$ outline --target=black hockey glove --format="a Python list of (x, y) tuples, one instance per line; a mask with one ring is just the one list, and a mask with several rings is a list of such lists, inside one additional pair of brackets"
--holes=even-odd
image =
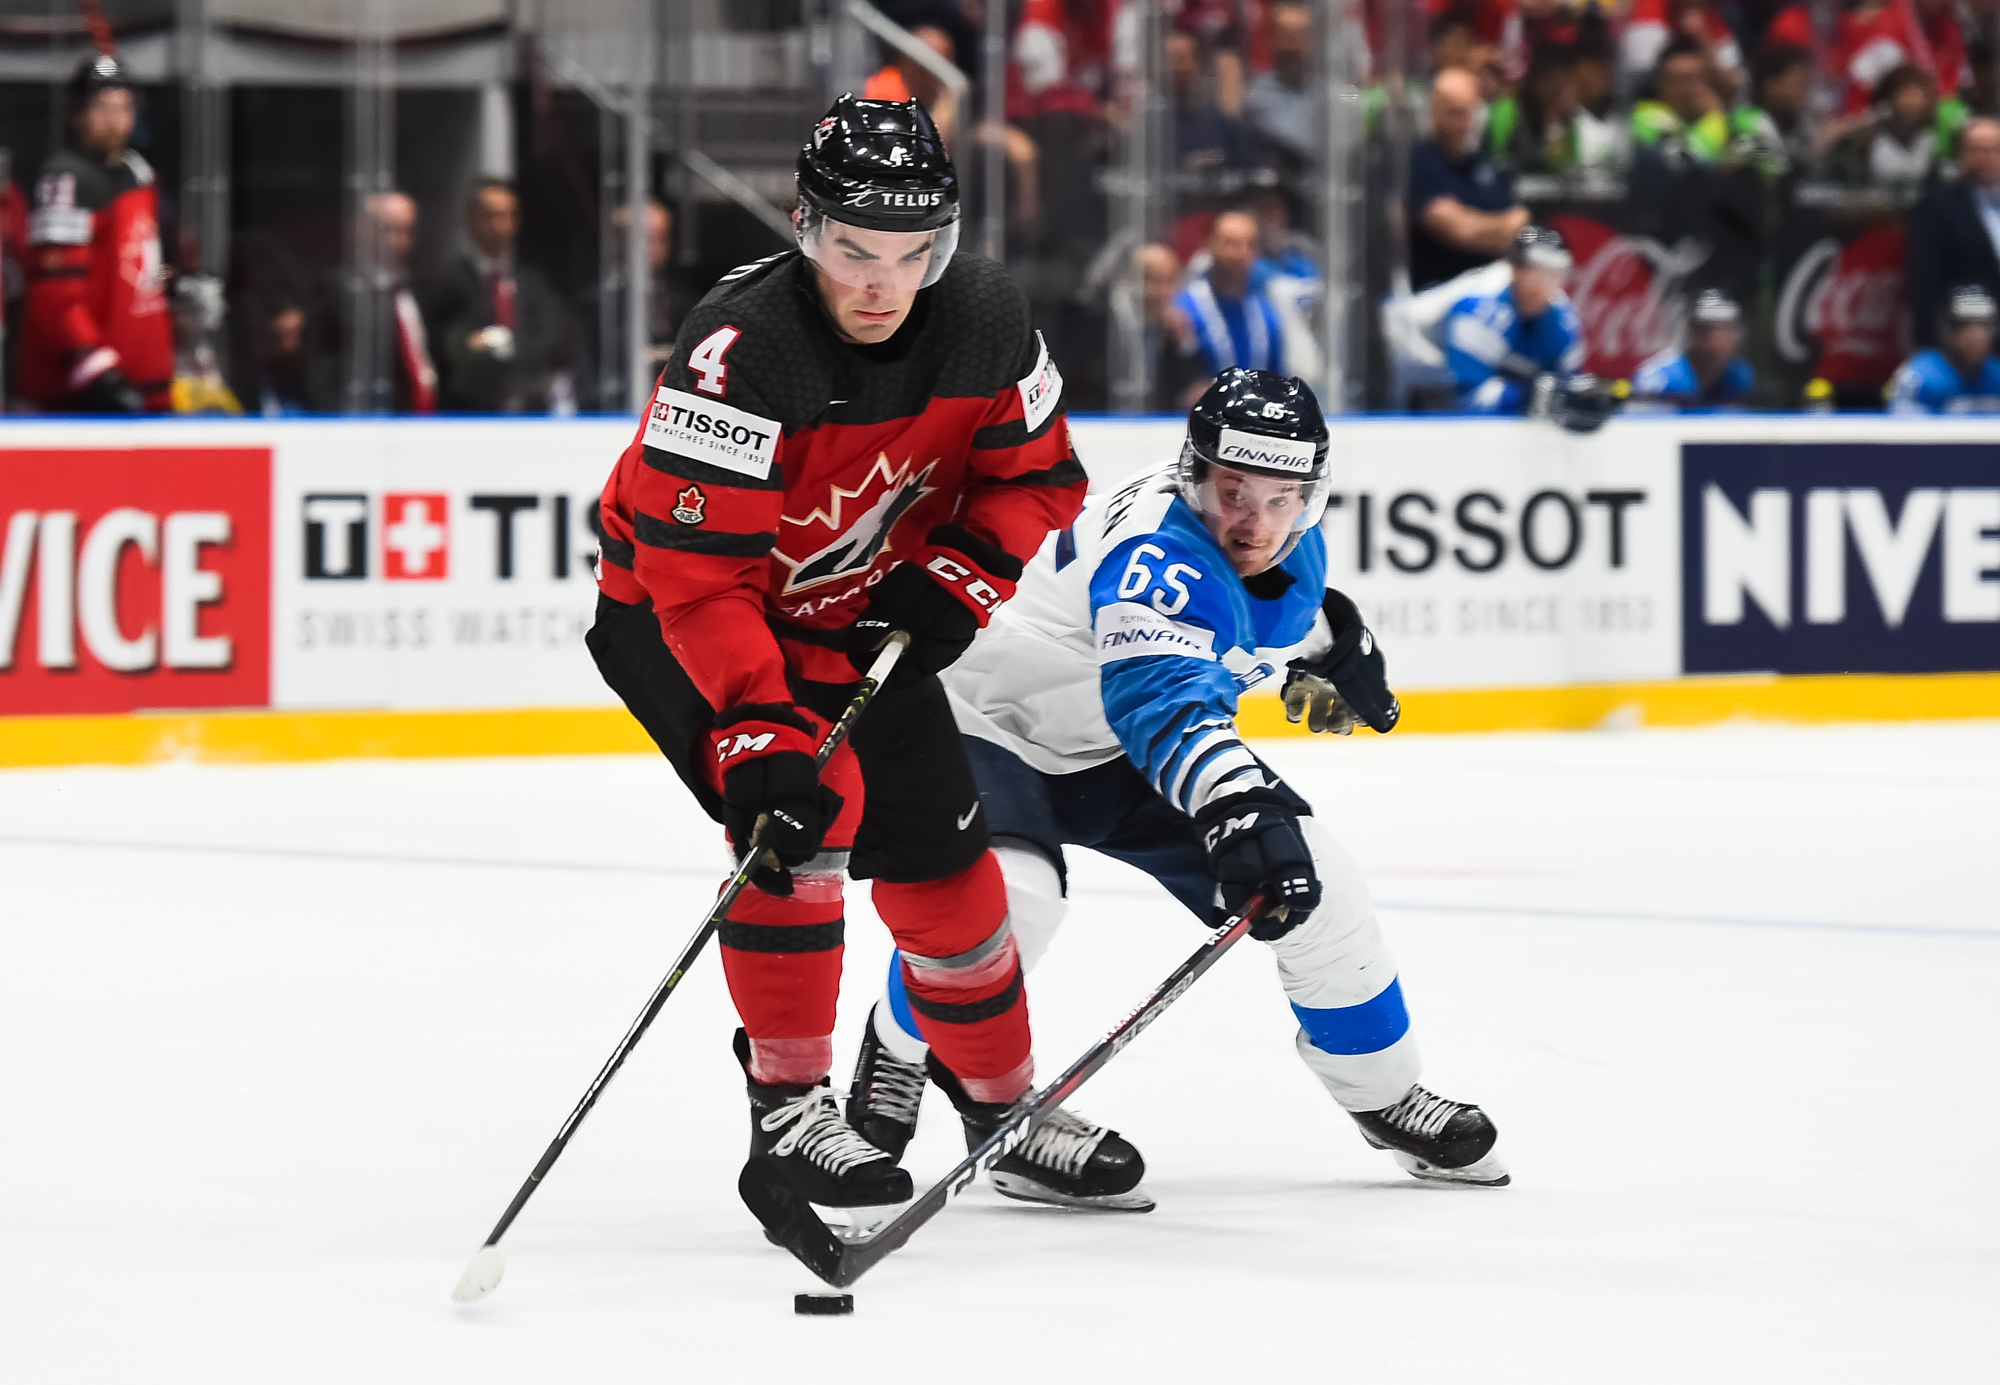
[(132, 386), (121, 368), (112, 366), (93, 378), (74, 398), (77, 409), (83, 413), (121, 415), (146, 413), (145, 398)]
[(890, 688), (903, 688), (943, 670), (960, 657), (1000, 604), (1011, 596), (1024, 568), (1021, 560), (956, 524), (933, 528), (924, 546), (890, 569), (851, 628), (848, 657), (859, 673), (866, 671), (889, 634), (900, 629), (912, 635), (911, 643), (887, 681)]
[(760, 815), (771, 817), (765, 845), (780, 865), (779, 870), (762, 861), (752, 879), (766, 893), (789, 896), (794, 890), (789, 868), (802, 865), (816, 855), (845, 802), (842, 796), (819, 783), (815, 754), (820, 727), (797, 709), (787, 704), (743, 704), (718, 714), (711, 738), (721, 773), (725, 828), (739, 856), (748, 846)]
[(1342, 593), (1329, 589), (1323, 598), (1321, 607), (1333, 636), (1332, 648), (1318, 659), (1292, 660), (1282, 696), (1289, 721), (1296, 723), (1305, 715), (1311, 733), (1351, 734), (1357, 716), (1379, 734), (1391, 731), (1400, 719), (1400, 704), (1387, 684), (1385, 658), (1352, 601)]
[(1270, 789), (1257, 789), (1213, 801), (1196, 818), (1226, 913), (1233, 916), (1256, 890), (1267, 891), (1270, 904), (1252, 925), (1250, 935), (1262, 941), (1275, 941), (1305, 919), (1320, 902), (1322, 888), (1300, 826), (1297, 804)]
[(1579, 373), (1568, 377), (1545, 374), (1536, 378), (1527, 411), (1529, 416), (1545, 418), (1572, 433), (1589, 434), (1603, 426), (1618, 409), (1629, 389), (1625, 381), (1602, 381), (1591, 375)]

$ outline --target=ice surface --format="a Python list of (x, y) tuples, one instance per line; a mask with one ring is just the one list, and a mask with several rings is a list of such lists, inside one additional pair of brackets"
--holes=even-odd
[[(1497, 1191), (1419, 1186), (1363, 1143), (1290, 1052), (1291, 1022), (1259, 945), (1246, 942), (1087, 1089), (1078, 1104), (1142, 1145), (1159, 1211), (1117, 1219), (1025, 1208), (978, 1189), (857, 1286), (852, 1319), (795, 1318), (790, 1295), (818, 1284), (762, 1238), (733, 1192), (746, 1122), (720, 968), (705, 956), (509, 1237), (507, 1282), (470, 1310), (449, 1302), (458, 1274), (714, 895), (721, 850), (659, 761), (644, 758), (9, 772), (0, 787), (0, 1381), (103, 1382), (1142, 1380), (1991, 1382), (2000, 1275), (2000, 919), (1994, 862), (2000, 815), (2000, 723), (1901, 727), (1286, 741), (1266, 748), (1370, 870), (1437, 1090), (1488, 1106), (1516, 1185)], [(1031, 986), (1044, 1074), (1054, 1074), (1200, 940), (1199, 929), (1143, 878), (1080, 853), (1073, 918)], [(862, 895), (851, 904), (843, 1063), (888, 946)], [(963, 1148), (935, 1093), (911, 1161), (924, 1183)]]

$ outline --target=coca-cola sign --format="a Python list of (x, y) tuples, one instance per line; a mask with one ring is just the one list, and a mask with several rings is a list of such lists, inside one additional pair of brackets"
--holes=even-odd
[(1903, 231), (1899, 224), (1878, 226), (1845, 244), (1831, 236), (1813, 242), (1793, 264), (1780, 291), (1774, 326), (1774, 346), (1781, 358), (1799, 366), (1817, 359), (1816, 373), (1838, 384), (1870, 386), (1885, 382), (1908, 353), (1907, 327), (1902, 309), (1905, 276)]
[(1567, 289), (1581, 320), (1586, 340), (1586, 369), (1605, 378), (1629, 378), (1647, 358), (1664, 350), (1678, 348), (1684, 339), (1686, 302), (1684, 284), (1709, 258), (1712, 248), (1700, 238), (1688, 235), (1670, 246), (1650, 237), (1620, 233), (1593, 218), (1559, 214), (1550, 222), (1569, 241), (1575, 260)]

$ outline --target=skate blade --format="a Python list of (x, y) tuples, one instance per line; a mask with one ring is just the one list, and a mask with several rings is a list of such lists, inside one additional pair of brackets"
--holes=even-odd
[(1471, 1164), (1458, 1168), (1445, 1168), (1403, 1151), (1392, 1151), (1397, 1162), (1414, 1177), (1424, 1181), (1495, 1187), (1509, 1185), (1512, 1177), (1491, 1153)]
[(1138, 1213), (1148, 1212), (1155, 1209), (1157, 1203), (1139, 1186), (1124, 1193), (1087, 1197), (1080, 1197), (1063, 1193), (1025, 1176), (995, 1170), (990, 1175), (993, 1188), (1004, 1196), (1020, 1201), (1075, 1209)]

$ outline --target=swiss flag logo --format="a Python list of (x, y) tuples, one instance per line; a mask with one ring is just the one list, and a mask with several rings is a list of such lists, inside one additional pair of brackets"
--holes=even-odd
[(449, 548), (448, 497), (442, 494), (389, 493), (383, 497), (383, 577), (394, 580), (441, 580), (447, 576)]

